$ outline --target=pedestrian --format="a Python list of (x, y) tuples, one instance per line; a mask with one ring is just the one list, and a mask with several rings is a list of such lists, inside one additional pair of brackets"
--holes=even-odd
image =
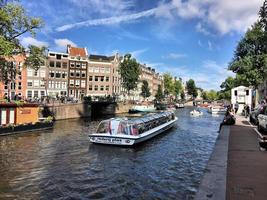
[(234, 125), (235, 123), (235, 118), (233, 114), (230, 110), (227, 110), (227, 111), (223, 120), (221, 124), (220, 125), (218, 133), (219, 132), (220, 132), (222, 126), (225, 125)]
[(235, 113), (236, 115), (239, 107), (238, 101), (237, 101), (234, 106), (235, 110)]
[(248, 117), (250, 113), (250, 108), (248, 104), (246, 107), (246, 117), (245, 115), (246, 119)]

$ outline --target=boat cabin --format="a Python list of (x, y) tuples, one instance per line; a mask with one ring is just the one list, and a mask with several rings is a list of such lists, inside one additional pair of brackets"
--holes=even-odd
[(128, 120), (130, 119), (124, 118), (114, 118), (102, 121), (99, 125), (97, 129), (96, 133), (105, 134), (109, 133), (111, 135), (135, 135), (135, 136), (143, 133), (168, 122), (175, 119), (175, 117), (174, 113), (170, 112), (164, 112), (160, 113), (157, 113), (149, 114), (141, 118), (135, 118)]

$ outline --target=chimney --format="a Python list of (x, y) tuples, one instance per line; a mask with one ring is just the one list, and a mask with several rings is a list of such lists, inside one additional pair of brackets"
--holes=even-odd
[(67, 44), (67, 53), (69, 53), (69, 49), (71, 48), (71, 45), (69, 44)]

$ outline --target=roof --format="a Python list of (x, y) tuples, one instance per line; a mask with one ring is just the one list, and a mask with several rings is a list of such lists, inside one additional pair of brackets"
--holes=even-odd
[(112, 61), (113, 61), (115, 57), (116, 56), (110, 56), (110, 57), (102, 55), (95, 55), (91, 54), (89, 57), (89, 60), (100, 61), (109, 61), (107, 62)]
[(80, 48), (76, 47), (68, 46), (67, 52), (68, 52), (70, 56), (76, 56), (87, 57), (87, 52), (85, 48)]

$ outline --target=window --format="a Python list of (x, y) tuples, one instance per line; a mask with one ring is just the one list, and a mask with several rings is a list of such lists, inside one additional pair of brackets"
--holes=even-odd
[(95, 81), (98, 81), (98, 76), (95, 76)]
[(45, 77), (46, 72), (44, 71), (46, 70), (40, 70), (40, 77)]
[(67, 62), (63, 62), (62, 64), (62, 68), (67, 68)]
[(100, 90), (103, 91), (104, 90), (104, 86), (102, 86), (104, 85), (100, 86)]
[(102, 83), (104, 80), (104, 76), (101, 76), (100, 79)]
[(16, 88), (16, 83), (10, 83), (10, 86), (11, 90)]
[(93, 67), (89, 67), (89, 72), (94, 72), (94, 68)]
[(86, 72), (84, 71), (81, 72), (81, 77), (84, 78), (86, 77)]
[(107, 76), (106, 78), (106, 82), (109, 82), (109, 77)]
[(33, 77), (33, 71), (31, 69), (27, 69), (27, 76), (31, 77), (32, 75)]
[(93, 80), (93, 76), (89, 76), (89, 81), (92, 81)]
[(97, 91), (98, 89), (98, 85), (95, 85), (94, 90)]
[(34, 97), (36, 97), (37, 99), (38, 95), (38, 91), (34, 91)]
[(62, 89), (66, 89), (67, 87), (67, 86), (66, 82), (62, 82)]
[(74, 70), (70, 70), (70, 77), (74, 77)]
[(45, 81), (41, 80), (40, 82), (40, 86), (43, 87), (45, 87)]
[(99, 67), (95, 67), (94, 70), (95, 73), (99, 73)]
[(34, 72), (34, 76), (38, 76), (38, 71), (36, 69)]
[(80, 86), (80, 80), (75, 80), (75, 84), (77, 88), (78, 87)]
[(85, 80), (81, 80), (81, 87), (84, 88), (85, 88), (86, 84), (86, 81)]
[(106, 69), (106, 73), (110, 73), (110, 68), (108, 66)]
[(67, 72), (62, 72), (62, 76), (63, 80), (65, 78), (67, 78)]
[(60, 72), (56, 72), (56, 78), (60, 78), (61, 76)]
[(18, 84), (18, 89), (21, 90), (22, 89), (22, 85), (20, 81)]
[(70, 86), (73, 87), (74, 87), (74, 80), (71, 79), (69, 83)]
[(56, 55), (56, 59), (61, 60), (61, 56), (62, 55), (58, 54)]
[(106, 91), (109, 91), (109, 86), (107, 85), (106, 87)]
[(28, 91), (27, 94), (27, 98), (32, 98), (32, 91)]
[(80, 63), (76, 63), (76, 68), (80, 68), (81, 64)]
[(105, 68), (103, 67), (100, 68), (100, 73), (105, 73)]
[(56, 62), (56, 66), (57, 68), (61, 68), (61, 62)]
[(33, 85), (32, 81), (28, 81), (27, 84), (27, 86), (32, 87)]
[(70, 62), (70, 67), (73, 68), (75, 67), (75, 63), (74, 62)]
[(34, 80), (34, 87), (38, 87), (39, 85), (39, 80)]
[(78, 77), (79, 79), (80, 75), (80, 71), (78, 69), (76, 72), (76, 77)]
[(55, 56), (56, 55), (52, 53), (48, 54), (51, 56)]
[(92, 85), (89, 85), (89, 90), (92, 91)]
[(41, 97), (45, 96), (45, 91), (40, 91), (40, 93)]
[(63, 55), (64, 58), (67, 58), (69, 56), (67, 55)]
[(55, 76), (55, 75), (53, 71), (50, 71), (49, 74), (50, 78), (56, 77)]
[(50, 67), (54, 67), (55, 64), (54, 61), (50, 61), (49, 64)]
[(73, 95), (73, 90), (70, 90), (70, 95)]
[(86, 63), (82, 63), (82, 68), (85, 69), (86, 69), (87, 64)]

